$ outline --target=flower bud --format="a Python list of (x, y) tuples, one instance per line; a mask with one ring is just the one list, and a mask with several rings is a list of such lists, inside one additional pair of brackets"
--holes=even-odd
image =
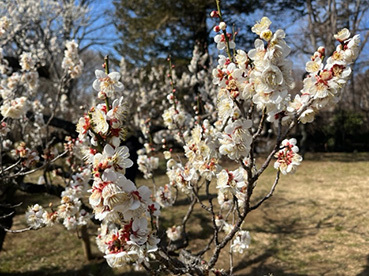
[(218, 11), (213, 10), (212, 12), (211, 10), (210, 16), (213, 18), (218, 18), (219, 16), (219, 15)]
[(220, 32), (220, 27), (217, 25), (213, 28), (214, 32)]
[(226, 28), (227, 26), (225, 22), (220, 22), (219, 27), (221, 30), (226, 30)]
[(325, 47), (321, 46), (316, 50), (323, 56), (325, 56)]

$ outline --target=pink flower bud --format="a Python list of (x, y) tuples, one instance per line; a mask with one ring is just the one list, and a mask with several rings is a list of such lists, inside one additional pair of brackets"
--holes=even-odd
[(212, 12), (211, 10), (210, 16), (213, 18), (218, 18), (219, 16), (219, 15), (218, 11), (213, 10)]
[(325, 56), (325, 47), (321, 46), (320, 46), (317, 51), (323, 56)]
[(220, 27), (217, 25), (216, 25), (213, 30), (216, 32), (220, 32)]

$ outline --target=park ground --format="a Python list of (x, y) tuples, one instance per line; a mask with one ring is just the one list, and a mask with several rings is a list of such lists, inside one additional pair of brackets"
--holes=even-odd
[[(243, 255), (234, 255), (234, 275), (351, 275), (362, 276), (369, 275), (369, 153), (323, 153), (308, 154), (295, 174), (282, 177), (273, 196), (260, 207), (249, 215), (243, 227), (250, 232), (252, 239), (250, 247)], [(91, 261), (85, 260), (80, 240), (75, 232), (68, 232), (60, 224), (56, 226), (35, 231), (7, 235), (3, 250), (0, 254), (0, 275), (9, 276), (43, 275), (64, 276), (85, 275), (89, 276), (100, 275), (148, 275), (143, 272), (134, 272), (125, 267), (121, 269), (112, 269), (107, 266), (94, 244), (94, 233), (90, 230), (93, 254), (96, 258)], [(198, 210), (189, 223), (193, 225), (188, 234), (194, 239), (191, 250), (198, 251), (205, 240), (210, 234), (210, 220)], [(14, 222), (13, 229), (19, 229), (26, 226), (24, 212), (28, 205), (39, 202), (46, 206), (50, 201), (57, 204), (57, 199), (42, 195), (31, 195), (18, 194), (19, 200), (24, 202), (18, 210)], [(179, 222), (182, 216), (186, 213), (185, 204), (187, 199), (183, 199), (174, 207), (163, 210), (163, 218), (160, 222), (163, 229)], [(275, 169), (269, 167), (255, 189), (255, 200), (268, 192), (275, 176)], [(222, 257), (218, 267), (229, 268), (228, 257)], [(162, 175), (155, 180), (160, 184), (165, 184), (166, 176)], [(138, 184), (143, 184), (144, 180), (139, 180)]]

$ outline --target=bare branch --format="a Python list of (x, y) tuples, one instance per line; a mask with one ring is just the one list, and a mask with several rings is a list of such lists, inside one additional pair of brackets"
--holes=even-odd
[(280, 170), (278, 170), (277, 173), (275, 180), (268, 194), (261, 199), (258, 203), (251, 207), (250, 206), (250, 211), (257, 209), (261, 204), (272, 196), (277, 185), (279, 181), (280, 174)]

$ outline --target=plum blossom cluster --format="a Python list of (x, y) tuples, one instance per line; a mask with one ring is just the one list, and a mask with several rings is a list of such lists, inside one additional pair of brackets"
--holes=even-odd
[[(34, 93), (38, 87), (38, 82), (39, 76), (36, 70), (37, 69), (36, 64), (37, 59), (28, 52), (23, 52), (19, 58), (19, 63), (21, 67), (21, 72), (14, 72), (8, 76), (4, 74), (11, 72), (11, 68), (8, 67), (8, 61), (3, 56), (0, 42), (0, 63), (2, 66), (1, 72), (2, 76), (0, 87), (0, 94), (3, 100), (0, 109), (1, 114), (4, 118), (21, 119), (29, 109), (30, 104), (27, 96)], [(24, 89), (26, 93), (21, 96), (17, 96), (21, 90), (21, 93)]]
[(247, 173), (245, 169), (240, 167), (235, 170), (231, 171), (224, 169), (219, 173), (217, 175), (217, 184), (216, 188), (218, 189), (218, 202), (222, 210), (230, 210), (234, 207), (235, 203), (234, 201), (236, 200), (238, 206), (243, 207), (245, 204), (245, 195), (247, 191), (247, 181), (248, 177)]
[(5, 0), (0, 3), (0, 9), (2, 13), (0, 20), (0, 38), (7, 47), (10, 48), (15, 46), (30, 54), (38, 59), (41, 65), (45, 65), (47, 61), (54, 60), (55, 57), (62, 53), (64, 46), (64, 42), (61, 38), (60, 34), (64, 34), (66, 39), (70, 40), (73, 34), (73, 24), (63, 24), (66, 22), (78, 22), (80, 28), (85, 30), (89, 11), (85, 4), (76, 5), (73, 1), (65, 1), (61, 2), (49, 0), (42, 1), (32, 0), (20, 2), (9, 0)]
[(173, 242), (181, 239), (182, 237), (183, 231), (183, 227), (179, 225), (180, 226), (173, 226), (167, 229), (166, 232), (167, 236), (171, 242), (172, 240)]
[[(179, 135), (180, 127), (186, 127), (192, 123), (190, 114), (193, 112), (198, 115), (193, 119), (198, 120), (200, 113), (206, 113), (210, 121), (215, 119), (214, 95), (216, 95), (216, 90), (212, 82), (212, 77), (208, 74), (210, 61), (208, 53), (202, 53), (196, 44), (193, 51), (193, 55), (187, 71), (179, 73), (174, 66), (167, 67), (163, 65), (142, 69), (135, 67), (131, 68), (127, 66), (127, 62), (122, 58), (120, 65), (121, 80), (125, 88), (122, 92), (126, 100), (137, 108), (127, 110), (129, 129), (136, 131), (141, 131), (147, 141), (151, 140), (152, 147), (156, 147), (162, 145), (162, 140), (165, 139), (170, 142), (174, 139), (181, 141), (182, 139)], [(160, 131), (150, 132), (152, 126), (161, 126), (166, 125), (170, 130), (161, 129)], [(168, 93), (168, 87), (162, 85), (163, 80), (170, 80), (172, 90)], [(175, 100), (179, 96), (181, 101)], [(196, 105), (192, 105), (195, 101)], [(170, 104), (168, 107), (168, 100)]]
[(218, 133), (215, 128), (216, 127), (211, 126), (208, 120), (204, 120), (203, 125), (196, 124), (190, 131), (186, 131), (183, 136), (184, 138), (184, 143), (183, 147), (187, 162), (183, 165), (181, 161), (176, 161), (171, 155), (167, 153), (168, 157), (170, 158), (167, 162), (167, 173), (169, 180), (169, 185), (187, 194), (191, 193), (194, 186), (196, 186), (200, 178), (203, 178), (210, 181), (214, 178), (221, 168), (218, 164), (220, 156), (218, 149), (219, 145), (218, 141), (215, 138)]
[(227, 29), (227, 24), (223, 21), (218, 24), (220, 25), (216, 25), (213, 29), (216, 33), (222, 32), (221, 34), (217, 34), (214, 38), (214, 40), (217, 44), (217, 49), (219, 50), (223, 50), (228, 47), (230, 49), (234, 49), (236, 46), (234, 39), (235, 41), (235, 35), (226, 31)]
[(160, 186), (156, 192), (155, 196), (155, 200), (162, 208), (172, 206), (175, 200), (174, 196), (171, 189), (170, 185), (163, 185), (165, 186)]
[(138, 169), (144, 174), (144, 178), (147, 179), (149, 179), (153, 177), (153, 171), (159, 167), (159, 157), (149, 156), (145, 154), (139, 154), (137, 159)]
[(281, 142), (280, 149), (275, 155), (277, 159), (274, 164), (274, 168), (277, 169), (283, 173), (281, 174), (293, 173), (296, 169), (297, 166), (301, 164), (302, 158), (298, 153), (299, 149), (296, 145), (297, 141), (295, 138), (291, 138), (293, 139), (286, 139)]
[(14, 99), (4, 101), (0, 108), (1, 114), (4, 118), (20, 119), (27, 111), (28, 110), (27, 99), (26, 97), (22, 96), (23, 97), (18, 97)]
[(90, 173), (89, 169), (85, 169), (79, 173), (77, 173), (72, 176), (72, 180), (69, 186), (62, 192), (61, 197), (60, 205), (58, 205), (56, 209), (50, 204), (51, 211), (49, 212), (38, 204), (28, 207), (26, 214), (26, 219), (27, 223), (32, 229), (36, 229), (47, 226), (53, 226), (56, 222), (60, 222), (65, 226), (67, 230), (75, 230), (79, 226), (86, 225), (90, 218), (90, 214), (86, 210), (82, 208), (82, 203), (81, 198), (87, 193), (88, 181), (90, 178)]
[(21, 164), (25, 167), (29, 167), (36, 164), (39, 160), (40, 158), (35, 150), (32, 150), (28, 147), (27, 146), (25, 142), (19, 142), (21, 143), (17, 144), (15, 148), (11, 150), (11, 154), (17, 159), (21, 160)]
[[(243, 254), (245, 250), (249, 248), (251, 241), (251, 237), (249, 231), (243, 230), (239, 230), (241, 231), (238, 231), (230, 247), (232, 252), (236, 253)], [(220, 229), (226, 233), (230, 233), (232, 230), (234, 226), (231, 224), (227, 223), (225, 219), (221, 216), (217, 216), (215, 220), (216, 224)]]
[[(279, 179), (279, 173), (286, 174), (294, 172), (303, 159), (299, 154), (296, 139), (287, 137), (291, 130), (299, 121), (305, 123), (313, 121), (314, 115), (319, 109), (334, 104), (339, 98), (341, 92), (351, 72), (350, 65), (358, 55), (359, 36), (350, 37), (350, 33), (344, 29), (335, 36), (340, 43), (331, 57), (326, 59), (323, 46), (318, 50), (306, 65), (307, 76), (301, 94), (295, 96), (293, 100), (290, 91), (294, 86), (292, 75), (292, 64), (287, 58), (291, 51), (285, 40), (286, 33), (282, 30), (272, 31), (270, 27), (272, 22), (265, 16), (252, 27), (252, 32), (258, 35), (253, 48), (248, 52), (236, 48), (235, 40), (236, 34), (227, 32), (228, 28), (219, 10), (211, 14), (215, 18), (219, 18), (220, 22), (213, 30), (217, 33), (214, 39), (219, 50), (224, 50), (226, 55), (219, 55), (218, 64), (212, 71), (213, 83), (217, 88), (213, 109), (207, 108), (203, 115), (197, 105), (194, 109), (196, 115), (191, 118), (188, 114), (190, 124), (184, 122), (180, 102), (176, 95), (176, 90), (171, 80), (172, 91), (167, 97), (171, 106), (163, 112), (164, 122), (168, 129), (180, 133), (178, 141), (182, 144), (185, 157), (185, 161), (178, 160), (166, 151), (168, 183), (156, 191), (156, 201), (163, 207), (171, 206), (175, 202), (174, 189), (183, 193), (195, 204), (200, 203), (201, 207), (213, 216), (213, 238), (215, 245), (214, 255), (207, 263), (207, 269), (214, 266), (218, 258), (219, 251), (229, 242), (231, 252), (243, 253), (250, 246), (250, 232), (240, 229), (247, 214), (257, 208), (272, 195)], [(267, 121), (273, 123), (276, 130), (275, 145), (261, 166), (257, 165), (255, 158), (257, 143)], [(275, 182), (269, 194), (256, 203), (251, 198), (260, 176), (275, 157), (274, 167), (278, 170)], [(169, 240), (177, 242), (187, 237), (184, 218), (183, 225), (169, 227), (166, 232)], [(218, 214), (214, 213), (209, 188), (216, 181), (217, 197), (220, 209)], [(195, 53), (189, 68), (196, 73), (196, 62), (201, 59)], [(232, 170), (223, 164), (224, 159), (236, 163)], [(202, 191), (207, 195), (208, 205), (203, 202), (198, 194)], [(212, 97), (203, 93), (200, 97), (205, 101)], [(224, 234), (223, 241), (217, 240), (222, 230)], [(192, 204), (187, 214), (192, 212)]]
[[(296, 95), (294, 99), (287, 108), (288, 115), (290, 116), (297, 113), (301, 113), (299, 119), (303, 123), (308, 123), (313, 121), (316, 113), (321, 109), (327, 106), (331, 106), (339, 101), (344, 87), (349, 79), (351, 74), (351, 69), (350, 65), (356, 60), (359, 50), (360, 36), (356, 35), (351, 38), (349, 30), (345, 28), (334, 36), (340, 44), (336, 48), (334, 52), (330, 57), (326, 58), (324, 47), (320, 47), (306, 64), (306, 71), (309, 73), (304, 80), (304, 85), (300, 95)], [(324, 65), (325, 58), (326, 60)]]
[(7, 16), (4, 16), (0, 18), (0, 37), (4, 35), (6, 33), (10, 26), (11, 22)]
[(116, 93), (124, 91), (123, 90), (123, 85), (119, 80), (121, 75), (117, 72), (113, 72), (107, 75), (104, 71), (100, 70), (95, 70), (96, 79), (93, 84), (93, 88), (98, 92), (98, 98), (100, 99), (111, 98), (115, 98), (116, 94)]
[(185, 111), (180, 104), (177, 103), (176, 106), (172, 105), (169, 109), (165, 110), (163, 114), (163, 118), (164, 124), (168, 129), (173, 130), (179, 129), (183, 127), (185, 124), (187, 118), (188, 120), (188, 117)]
[(156, 250), (156, 246), (159, 240), (155, 236), (155, 229), (150, 229), (147, 222), (153, 220), (159, 213), (159, 205), (150, 199), (151, 192), (149, 188), (145, 186), (137, 188), (133, 182), (125, 177), (125, 170), (132, 166), (133, 162), (129, 158), (128, 147), (120, 146), (122, 135), (124, 131), (124, 109), (123, 98), (116, 100), (109, 106), (109, 97), (122, 89), (122, 84), (118, 81), (120, 77), (118, 72), (109, 73), (96, 70), (96, 78), (93, 87), (99, 91), (98, 98), (103, 98), (106, 102), (92, 107), (88, 113), (78, 121), (77, 131), (82, 138), (90, 138), (90, 150), (87, 156), (88, 162), (92, 167), (93, 181), (89, 202), (93, 209), (94, 217), (102, 222), (97, 241), (100, 250), (104, 253), (109, 265), (116, 267), (135, 262), (140, 263), (146, 260), (147, 254)]
[(83, 67), (83, 63), (81, 59), (79, 58), (78, 49), (78, 44), (73, 40), (66, 42), (66, 49), (64, 52), (64, 58), (62, 62), (62, 68), (67, 71), (71, 78), (74, 79), (79, 77), (82, 73)]
[(274, 122), (285, 109), (289, 100), (288, 90), (294, 86), (293, 80), (291, 76), (291, 68), (292, 63), (286, 59), (291, 50), (284, 40), (285, 34), (283, 30), (278, 30), (273, 34), (270, 29), (271, 21), (265, 17), (251, 29), (261, 38), (256, 39), (254, 48), (247, 53), (242, 50), (237, 50), (234, 59), (224, 56), (220, 56), (217, 68), (213, 70), (214, 81), (220, 88), (218, 94), (218, 103), (219, 117), (223, 120), (229, 118), (236, 119), (241, 116), (241, 110), (239, 110), (240, 102), (245, 101), (250, 101), (260, 110), (265, 110), (269, 121)]
[(216, 128), (210, 124), (208, 120), (204, 120), (202, 125), (196, 124), (190, 133), (186, 133), (185, 138), (186, 143), (183, 147), (186, 158), (187, 157), (188, 161), (186, 165), (188, 169), (193, 171), (193, 175), (197, 178), (202, 177), (210, 181), (216, 174), (220, 168), (218, 161), (220, 156), (217, 150), (216, 150), (219, 146), (218, 140), (214, 139), (217, 134)]
[[(56, 221), (62, 222), (68, 230), (86, 224), (91, 215), (82, 209), (82, 199), (87, 190), (94, 218), (102, 222), (96, 239), (98, 247), (104, 254), (110, 266), (117, 267), (132, 263), (143, 263), (149, 268), (149, 259), (155, 251), (158, 261), (165, 260), (162, 265), (175, 274), (208, 275), (215, 266), (221, 252), (228, 243), (230, 252), (243, 254), (251, 243), (250, 232), (242, 229), (247, 215), (271, 196), (281, 174), (293, 173), (302, 160), (299, 154), (296, 139), (287, 139), (288, 134), (299, 121), (305, 123), (312, 122), (317, 111), (336, 102), (351, 72), (350, 66), (359, 52), (359, 36), (350, 37), (350, 32), (345, 29), (334, 36), (340, 42), (333, 55), (327, 58), (323, 47), (319, 48), (306, 65), (307, 76), (300, 94), (293, 98), (289, 93), (294, 85), (291, 73), (291, 62), (286, 59), (291, 51), (285, 40), (284, 30), (271, 31), (271, 20), (265, 16), (251, 28), (258, 37), (252, 50), (246, 51), (236, 48), (236, 33), (230, 33), (219, 9), (211, 16), (220, 20), (214, 29), (217, 49), (226, 53), (219, 56), (217, 66), (208, 75), (205, 69), (208, 56), (198, 54), (196, 47), (189, 68), (192, 76), (184, 74), (178, 80), (170, 63), (169, 75), (171, 90), (166, 98), (170, 106), (164, 110), (165, 98), (159, 96), (164, 89), (158, 84), (148, 87), (141, 83), (159, 83), (166, 71), (162, 68), (156, 68), (147, 74), (144, 70), (135, 69), (133, 73), (139, 78), (131, 78), (125, 70), (125, 61), (121, 62), (123, 77), (117, 72), (109, 72), (108, 62), (105, 63), (105, 71), (95, 70), (96, 79), (92, 85), (102, 103), (95, 104), (78, 120), (77, 129), (79, 136), (76, 142), (86, 164), (73, 176), (70, 184), (62, 194), (61, 205), (49, 212), (37, 204), (28, 208), (26, 215), (29, 225), (34, 228), (51, 225)], [(153, 193), (145, 186), (139, 187), (125, 176), (125, 171), (133, 165), (127, 147), (121, 145), (127, 133), (126, 126), (127, 116), (132, 116), (135, 123), (143, 130), (145, 138), (151, 140), (139, 154), (138, 165), (146, 178), (152, 178), (154, 169), (158, 166), (158, 159), (150, 154), (154, 145), (167, 140), (150, 137), (151, 122), (162, 122), (183, 147), (184, 156), (176, 156), (166, 151), (168, 182)], [(43, 63), (44, 55), (37, 50), (37, 42), (26, 47), (20, 59), (21, 73), (10, 75), (0, 86), (3, 105), (0, 110), (4, 117), (14, 119), (24, 119), (28, 98), (18, 98), (12, 91), (20, 85), (31, 92), (37, 85), (32, 79), (32, 75), (24, 76), (35, 71), (36, 65)], [(178, 191), (184, 193), (191, 203), (181, 226), (177, 223), (166, 230), (169, 245), (178, 244), (169, 255), (159, 246), (157, 217), (161, 214), (159, 208), (172, 206), (176, 200)], [(193, 254), (188, 250), (179, 250), (189, 245), (186, 224), (197, 203), (210, 218), (212, 233), (207, 247), (200, 253)], [(274, 147), (260, 166), (255, 157), (257, 144), (266, 121), (274, 123), (276, 134)], [(277, 173), (275, 182), (270, 192), (256, 202), (252, 196), (260, 176), (273, 160)], [(77, 45), (72, 41), (67, 43), (63, 68), (76, 77), (82, 69), (77, 53)], [(8, 21), (11, 16), (2, 18), (0, 22), (0, 37), (16, 31), (19, 24)], [(33, 153), (23, 144), (14, 150), (21, 160), (28, 160)], [(177, 85), (191, 88), (196, 97), (183, 96), (184, 104), (180, 99)], [(125, 104), (126, 99), (138, 106), (139, 115), (131, 115)], [(7, 120), (0, 127), (0, 133), (5, 136), (9, 133)], [(138, 91), (140, 96), (126, 91), (122, 82)], [(3, 60), (1, 70), (8, 74), (7, 62)], [(193, 102), (194, 117), (190, 112), (188, 102)], [(159, 104), (159, 109), (148, 108)]]
[[(178, 162), (173, 159), (167, 160), (167, 175), (169, 179), (169, 187), (173, 187), (177, 189), (186, 194), (190, 194), (194, 185), (196, 184), (199, 179), (199, 177), (194, 168), (187, 166), (183, 166), (180, 161)], [(172, 191), (167, 193), (168, 196), (172, 195)], [(172, 201), (172, 198), (168, 198), (169, 201)]]

